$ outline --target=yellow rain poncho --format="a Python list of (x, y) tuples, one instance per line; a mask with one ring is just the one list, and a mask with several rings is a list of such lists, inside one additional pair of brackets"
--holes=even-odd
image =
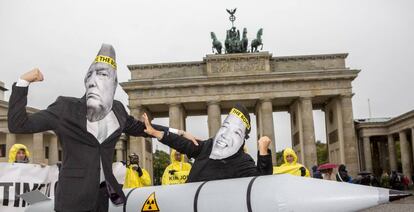
[[(27, 160), (30, 156), (30, 153), (25, 145), (21, 144), (15, 144), (10, 148), (9, 153), (9, 157), (8, 162), (11, 163), (12, 163), (16, 162), (16, 157), (17, 153), (20, 149), (24, 149), (26, 156)], [(27, 161), (28, 163), (28, 160)]]
[[(284, 162), (281, 166), (277, 166), (273, 167), (273, 174), (293, 174), (291, 175), (301, 176), (301, 169), (302, 167), (305, 168), (306, 172), (305, 177), (310, 177), (310, 173), (308, 169), (306, 169), (302, 164), (298, 163), (297, 162), (297, 156), (293, 149), (289, 148), (286, 148), (283, 152), (283, 156)], [(288, 163), (286, 157), (289, 155), (293, 156), (294, 159), (292, 163)]]
[(131, 188), (137, 188), (151, 185), (151, 179), (149, 174), (145, 169), (141, 169), (143, 174), (141, 175), (143, 176), (139, 177), (138, 172), (134, 170), (133, 170), (132, 166), (127, 166), (126, 171), (125, 181), (123, 187), (124, 189)]
[(180, 161), (175, 160), (175, 155), (176, 151), (172, 150), (170, 155), (171, 161), (172, 162), (165, 170), (162, 177), (162, 185), (182, 184), (185, 183), (188, 177), (189, 173), (191, 169), (191, 165), (188, 163), (184, 162), (184, 156), (182, 153)]

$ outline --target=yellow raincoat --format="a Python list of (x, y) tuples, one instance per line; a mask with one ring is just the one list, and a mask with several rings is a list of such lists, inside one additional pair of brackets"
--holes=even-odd
[[(274, 166), (273, 169), (273, 174), (290, 174), (298, 176), (301, 176), (301, 167), (303, 167), (306, 169), (306, 173), (305, 177), (310, 177), (310, 173), (308, 169), (301, 164), (299, 163), (297, 163), (297, 156), (293, 149), (289, 148), (287, 148), (283, 151), (283, 155), (284, 163), (280, 166)], [(294, 159), (292, 163), (288, 163), (286, 159), (287, 155), (292, 155)]]
[(9, 157), (8, 161), (9, 163), (13, 163), (16, 162), (16, 157), (17, 153), (20, 149), (24, 149), (25, 153), (26, 153), (26, 157), (28, 158), (30, 157), (30, 153), (25, 145), (21, 144), (15, 144), (10, 148), (9, 153)]
[[(184, 156), (182, 153), (180, 161), (176, 161), (174, 156), (176, 152), (176, 150), (172, 150), (171, 153), (170, 158), (172, 163), (168, 166), (167, 167), (164, 172), (162, 178), (162, 185), (182, 184), (185, 183), (188, 177), (189, 173), (191, 169), (191, 165), (188, 163), (184, 162)], [(172, 176), (170, 173), (171, 169), (176, 171)]]
[(141, 177), (139, 177), (138, 172), (134, 170), (133, 170), (132, 166), (127, 166), (126, 171), (125, 181), (123, 187), (124, 189), (131, 188), (137, 188), (151, 185), (151, 179), (149, 174), (145, 169), (141, 168), (141, 169), (143, 173)]

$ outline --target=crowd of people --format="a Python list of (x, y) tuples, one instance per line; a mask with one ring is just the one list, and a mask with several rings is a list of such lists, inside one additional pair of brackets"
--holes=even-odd
[[(360, 172), (356, 178), (352, 178), (349, 174), (344, 164), (340, 164), (337, 168), (336, 174), (334, 174), (334, 168), (321, 168), (315, 165), (311, 168), (311, 172), (303, 165), (297, 162), (298, 158), (294, 150), (290, 148), (283, 149), (283, 163), (279, 166), (273, 166), (272, 170), (272, 174), (289, 174), (297, 176), (306, 177), (350, 183), (387, 188), (398, 190), (407, 190), (409, 186), (409, 178), (394, 170), (390, 174), (384, 170), (381, 176), (376, 176), (368, 172)], [(161, 180), (161, 185), (167, 185), (182, 184), (187, 182), (192, 166), (189, 162), (186, 162), (184, 154), (172, 149), (170, 156), (170, 163), (164, 170)], [(140, 167), (139, 162), (139, 156), (133, 153), (128, 156), (128, 161), (121, 161), (126, 168), (125, 179), (123, 183), (123, 188), (137, 188), (152, 185), (151, 177), (146, 169)], [(25, 145), (17, 143), (12, 146), (9, 151), (8, 163), (29, 163), (30, 151)], [(243, 147), (243, 153), (248, 154)], [(43, 168), (46, 164), (40, 164)], [(266, 137), (263, 139), (269, 139)], [(232, 176), (232, 178), (238, 176)]]

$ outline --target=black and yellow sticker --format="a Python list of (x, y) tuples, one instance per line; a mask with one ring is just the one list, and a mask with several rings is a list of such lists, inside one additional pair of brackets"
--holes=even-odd
[(142, 207), (141, 212), (158, 212), (160, 211), (155, 197), (155, 192), (152, 192), (148, 198), (147, 198)]

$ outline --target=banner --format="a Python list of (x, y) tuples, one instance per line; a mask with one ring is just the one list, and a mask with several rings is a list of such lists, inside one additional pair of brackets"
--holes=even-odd
[(40, 165), (34, 164), (12, 163), (0, 163), (0, 212), (23, 212), (28, 204), (22, 199), (17, 196), (19, 195), (37, 189), (47, 196), (54, 196), (54, 193), (58, 176), (58, 169), (56, 165), (52, 166), (46, 166), (42, 168)]
[[(8, 163), (0, 162), (0, 212), (23, 212), (28, 205), (25, 201), (17, 196), (24, 193), (35, 190), (38, 190), (49, 197), (54, 197), (54, 191), (55, 191), (58, 179), (59, 171), (56, 165), (42, 167), (37, 164), (13, 163)], [(126, 167), (120, 162), (113, 163), (113, 173), (120, 184), (124, 183), (126, 171)]]

